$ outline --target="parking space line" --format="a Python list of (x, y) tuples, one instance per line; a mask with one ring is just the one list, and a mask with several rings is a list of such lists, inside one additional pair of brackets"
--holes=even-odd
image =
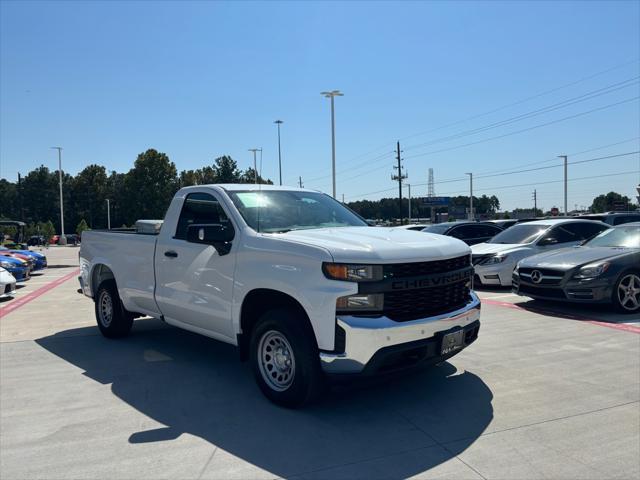
[(622, 323), (612, 323), (591, 319), (587, 317), (583, 317), (578, 315), (573, 315), (556, 312), (552, 312), (548, 310), (540, 309), (526, 309), (516, 304), (508, 302), (487, 299), (481, 301), (486, 304), (506, 308), (510, 308), (522, 311), (529, 311), (545, 315), (549, 315), (574, 320), (582, 321), (588, 323), (605, 327), (633, 333), (640, 334), (640, 326), (631, 325)]
[(78, 268), (64, 276), (57, 279), (27, 294), (16, 299), (0, 310), (0, 317), (3, 317), (30, 302), (38, 298), (46, 293), (50, 290), (60, 285), (70, 279), (79, 274), (80, 270)]

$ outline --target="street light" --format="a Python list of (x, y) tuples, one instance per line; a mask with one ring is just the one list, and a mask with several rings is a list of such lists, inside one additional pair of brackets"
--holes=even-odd
[(258, 182), (257, 159), (256, 161), (256, 152), (260, 151), (262, 154), (262, 149), (260, 148), (252, 148), (254, 149), (249, 149), (247, 150), (253, 152), (254, 168), (254, 183), (257, 184)]
[(336, 177), (335, 154), (335, 127), (334, 104), (334, 97), (344, 95), (338, 90), (334, 90), (329, 92), (321, 92), (321, 96), (322, 95), (327, 98), (330, 98), (331, 106), (331, 119), (332, 141), (332, 184), (333, 198), (336, 199)]
[(59, 238), (59, 245), (66, 245), (66, 239), (64, 231), (64, 226), (63, 203), (63, 193), (62, 178), (61, 155), (62, 147), (50, 147), (58, 151), (59, 169), (59, 184), (60, 206), (60, 214), (61, 230), (61, 234)]
[(278, 120), (277, 120), (273, 123), (277, 124), (278, 136), (278, 147), (279, 167), (279, 182), (280, 186), (282, 185), (282, 181), (281, 160), (281, 150), (280, 131), (280, 127), (283, 122), (284, 121)]
[(470, 183), (470, 206), (468, 218), (470, 220), (474, 220), (473, 199), (473, 173), (466, 173), (464, 174), (469, 175)]

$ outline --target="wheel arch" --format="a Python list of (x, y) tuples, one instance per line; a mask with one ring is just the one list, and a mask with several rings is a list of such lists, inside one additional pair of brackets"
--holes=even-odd
[(237, 342), (241, 360), (246, 361), (249, 357), (249, 344), (252, 330), (256, 324), (261, 315), (267, 311), (279, 308), (286, 308), (294, 310), (300, 315), (313, 338), (316, 341), (312, 325), (309, 316), (304, 308), (295, 298), (290, 295), (277, 290), (262, 288), (258, 288), (247, 293), (243, 300), (240, 311), (240, 332), (237, 336)]
[(91, 274), (91, 293), (95, 300), (95, 295), (99, 286), (103, 281), (111, 279), (115, 281), (115, 277), (110, 267), (104, 264), (96, 264), (93, 268)]

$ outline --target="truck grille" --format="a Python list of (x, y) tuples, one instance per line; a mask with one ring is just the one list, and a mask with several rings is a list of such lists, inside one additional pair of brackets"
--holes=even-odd
[(385, 277), (401, 278), (449, 272), (462, 269), (470, 265), (470, 259), (469, 254), (444, 260), (387, 265), (384, 269)]
[(386, 292), (384, 298), (384, 314), (395, 321), (408, 321), (451, 312), (465, 306), (470, 300), (470, 291), (467, 280), (450, 285), (402, 291)]

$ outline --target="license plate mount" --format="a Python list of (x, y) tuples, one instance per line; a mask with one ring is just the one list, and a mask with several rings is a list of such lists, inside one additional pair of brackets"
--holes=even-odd
[(464, 331), (465, 330), (461, 329), (454, 332), (449, 333), (444, 335), (442, 341), (441, 350), (441, 354), (445, 355), (461, 349), (464, 345)]

